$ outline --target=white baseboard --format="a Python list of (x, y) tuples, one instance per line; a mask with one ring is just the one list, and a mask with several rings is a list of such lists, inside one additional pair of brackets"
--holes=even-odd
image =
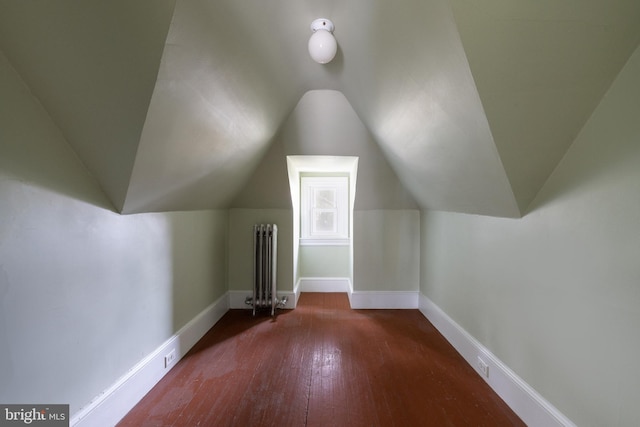
[[(197, 342), (229, 309), (229, 297), (226, 293), (199, 314), (153, 352), (135, 365), (130, 371), (92, 401), (72, 416), (70, 422), (70, 426), (112, 426), (118, 423), (162, 378)], [(164, 356), (175, 350), (175, 359), (165, 367)]]
[[(253, 308), (245, 303), (246, 298), (252, 296), (252, 290), (247, 290), (243, 291), (229, 291), (229, 309), (250, 309)], [(297, 302), (297, 298), (295, 292), (289, 291), (278, 291), (277, 294), (280, 299), (287, 297), (287, 302), (283, 308), (286, 309), (294, 309)]]
[(324, 292), (328, 293), (333, 292), (350, 292), (350, 279), (343, 277), (300, 277), (298, 285), (299, 292)]
[(352, 309), (417, 309), (419, 300), (419, 291), (351, 291), (349, 295), (350, 304)]
[[(486, 348), (461, 327), (428, 298), (420, 293), (419, 309), (422, 313), (481, 376), (490, 386), (523, 421), (530, 427), (549, 427), (553, 426), (576, 427), (573, 423), (517, 375)], [(478, 356), (488, 365), (488, 376), (484, 375), (479, 366)]]

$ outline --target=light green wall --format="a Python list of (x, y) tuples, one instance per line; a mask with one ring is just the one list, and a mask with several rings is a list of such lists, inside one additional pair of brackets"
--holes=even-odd
[(289, 209), (229, 209), (229, 243), (228, 247), (229, 267), (228, 278), (230, 291), (248, 291), (249, 296), (253, 287), (253, 224), (277, 224), (278, 230), (277, 288), (282, 291), (293, 291), (294, 282), (293, 259), (293, 212)]
[(0, 403), (70, 403), (72, 415), (113, 384), (137, 363), (173, 335), (178, 329), (226, 292), (226, 254), (228, 217), (227, 210), (126, 216), (114, 213), (107, 198), (79, 161), (49, 117), (0, 53)]
[(350, 270), (350, 248), (347, 244), (343, 246), (300, 246), (299, 251), (299, 273), (300, 277), (334, 277), (349, 278), (351, 274)]
[[(170, 271), (173, 282), (172, 291), (173, 328), (175, 332), (191, 321), (194, 317), (227, 292), (227, 278), (228, 220), (229, 210), (214, 210), (211, 211), (175, 212), (163, 214), (154, 214), (160, 218), (164, 218), (170, 222), (171, 233), (167, 242), (171, 247), (172, 258)], [(141, 217), (154, 215), (148, 214)]]
[(640, 51), (636, 51), (534, 202), (529, 213), (523, 219), (501, 219), (449, 213), (427, 212), (422, 215), (422, 262), (421, 291), (568, 417), (580, 426), (640, 426), (640, 332), (640, 120)]
[(354, 291), (417, 291), (420, 278), (420, 212), (416, 210), (373, 210), (361, 211), (355, 210), (354, 218)]

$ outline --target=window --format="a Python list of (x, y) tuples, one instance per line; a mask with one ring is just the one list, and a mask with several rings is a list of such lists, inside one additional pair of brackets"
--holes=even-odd
[(348, 177), (302, 176), (301, 181), (301, 244), (348, 244), (349, 234), (348, 195)]

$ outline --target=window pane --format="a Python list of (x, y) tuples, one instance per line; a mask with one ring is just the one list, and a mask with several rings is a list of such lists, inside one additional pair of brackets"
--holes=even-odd
[(321, 209), (332, 208), (336, 207), (336, 189), (317, 189), (315, 192), (315, 207)]
[(315, 210), (314, 214), (313, 233), (337, 233), (336, 214), (335, 210)]

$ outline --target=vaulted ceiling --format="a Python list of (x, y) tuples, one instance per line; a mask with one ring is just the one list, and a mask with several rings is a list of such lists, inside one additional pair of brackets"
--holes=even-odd
[[(328, 89), (342, 92), (387, 159), (393, 170), (421, 208), (511, 217), (522, 216), (640, 41), (640, 3), (636, 0), (448, 0), (317, 0), (313, 2), (286, 0), (127, 0), (107, 1), (59, 0), (0, 0), (0, 48), (121, 213), (227, 207), (247, 182), (301, 98), (309, 91)], [(336, 59), (327, 65), (315, 64), (306, 52), (311, 20), (321, 17), (333, 20), (339, 49)]]

